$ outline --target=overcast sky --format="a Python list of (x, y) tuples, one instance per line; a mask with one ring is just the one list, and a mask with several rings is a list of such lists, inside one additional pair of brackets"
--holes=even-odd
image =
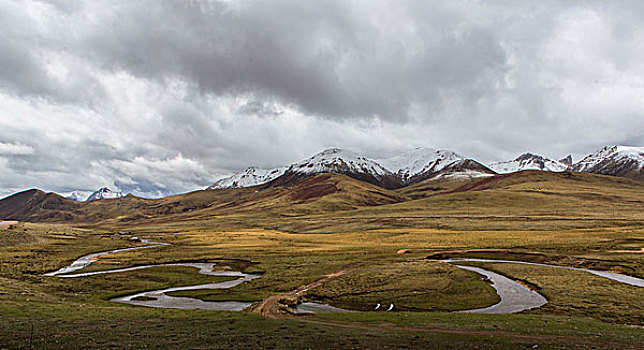
[(484, 162), (512, 159), (527, 150), (557, 159), (571, 153), (577, 159), (607, 144), (644, 145), (644, 1), (490, 1), (459, 0), (441, 1), (335, 1), (269, 0), (188, 1), (135, 0), (121, 1), (78, 0), (0, 1), (0, 196), (35, 187), (50, 191), (93, 190), (106, 185), (149, 197), (204, 188), (222, 175), (253, 165), (267, 167), (295, 162), (330, 146), (344, 147), (374, 158), (387, 157), (417, 146), (451, 149)]

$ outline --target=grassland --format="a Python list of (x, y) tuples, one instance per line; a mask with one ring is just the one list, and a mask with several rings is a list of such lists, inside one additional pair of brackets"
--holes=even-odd
[[(163, 200), (178, 206), (164, 215), (158, 202), (154, 210), (142, 206), (134, 211), (137, 218), (70, 224), (18, 224), (0, 234), (0, 348), (29, 348), (30, 337), (33, 348), (336, 348), (512, 348), (537, 346), (541, 348), (641, 348), (644, 344), (644, 293), (640, 288), (623, 285), (580, 272), (512, 264), (483, 264), (488, 268), (539, 290), (550, 302), (542, 308), (515, 315), (471, 315), (446, 312), (494, 304), (499, 297), (480, 276), (437, 261), (437, 257), (454, 255), (463, 250), (488, 250), (466, 253), (470, 256), (531, 259), (560, 265), (590, 267), (644, 277), (644, 254), (613, 253), (617, 250), (639, 250), (644, 244), (644, 185), (633, 181), (585, 174), (553, 174), (527, 173), (457, 192), (471, 183), (452, 181), (425, 183), (395, 192), (379, 189), (374, 198), (367, 196), (372, 187), (340, 176), (319, 180), (340, 189), (302, 199), (315, 182), (299, 187), (297, 196), (283, 189), (202, 192)], [(68, 279), (45, 277), (41, 274), (61, 267), (87, 253), (142, 244), (129, 239), (132, 235), (164, 242), (172, 245), (104, 256), (87, 269), (96, 270), (167, 262), (215, 262), (221, 267), (263, 276), (227, 291), (195, 291), (174, 293), (209, 300), (257, 301), (296, 289), (350, 264), (350, 272), (306, 292), (304, 298), (365, 312), (294, 317), (285, 314), (271, 320), (254, 314), (192, 310), (168, 310), (129, 306), (110, 302), (109, 298), (141, 291), (215, 281), (216, 277), (200, 275), (190, 267), (162, 267), (117, 274)], [(396, 303), (396, 313), (372, 312), (375, 303)], [(118, 216), (129, 215), (121, 208)]]

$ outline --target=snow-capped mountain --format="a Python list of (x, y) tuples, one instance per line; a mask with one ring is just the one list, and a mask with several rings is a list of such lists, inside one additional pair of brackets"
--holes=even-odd
[(341, 174), (386, 188), (393, 189), (425, 180), (439, 174), (444, 177), (453, 172), (455, 177), (470, 178), (494, 175), (495, 173), (484, 165), (448, 150), (438, 150), (427, 148), (417, 148), (408, 152), (395, 157), (376, 161), (359, 155), (354, 152), (337, 148), (329, 148), (309, 158), (288, 166), (267, 170), (250, 167), (242, 172), (219, 180), (207, 189), (235, 188), (248, 187), (266, 183), (276, 180), (276, 184), (286, 184), (294, 182), (303, 177), (324, 173), (336, 173)]
[(294, 172), (308, 174), (343, 172), (366, 173), (376, 175), (390, 175), (391, 172), (375, 161), (361, 156), (351, 151), (337, 148), (329, 148), (317, 154), (312, 157), (291, 165), (287, 170)]
[(86, 200), (87, 202), (95, 200), (108, 199), (120, 198), (124, 197), (123, 193), (117, 189), (115, 192), (107, 187), (104, 187), (92, 193)]
[(466, 158), (452, 151), (446, 150), (437, 150), (429, 148), (418, 147), (410, 151), (394, 157), (386, 159), (379, 159), (378, 162), (391, 171), (395, 173), (405, 181), (417, 175), (427, 173), (435, 173), (441, 170), (447, 166), (458, 161)]
[(468, 179), (486, 177), (494, 176), (496, 173), (486, 166), (472, 159), (464, 159), (452, 163), (435, 173), (431, 174), (430, 178), (433, 179), (449, 178), (454, 179)]
[(613, 146), (607, 146), (589, 155), (580, 161), (573, 165), (572, 170), (575, 171), (584, 172), (607, 175), (620, 176), (639, 179), (644, 179), (644, 147), (620, 146), (617, 145)]
[(235, 188), (251, 187), (269, 182), (278, 177), (284, 174), (288, 167), (280, 167), (272, 169), (263, 169), (251, 166), (239, 173), (220, 179), (208, 188), (210, 190), (214, 189)]
[(491, 163), (487, 166), (449, 150), (439, 150), (428, 148), (417, 148), (392, 158), (373, 160), (359, 155), (351, 151), (337, 148), (330, 148), (304, 160), (288, 166), (269, 169), (250, 167), (239, 173), (219, 180), (207, 189), (236, 188), (254, 186), (271, 182), (275, 185), (289, 184), (308, 176), (324, 173), (335, 173), (344, 175), (390, 189), (399, 188), (429, 179), (450, 178), (475, 178), (515, 172), (523, 170), (536, 170), (553, 172), (574, 171), (588, 172), (644, 179), (644, 147), (609, 146), (599, 150), (573, 165), (571, 155), (558, 161), (530, 153), (525, 153), (511, 161)]
[(572, 167), (573, 163), (573, 160), (572, 155), (568, 155), (568, 156), (559, 160), (559, 163), (561, 163), (567, 166), (568, 167)]
[(70, 200), (80, 202), (86, 201), (86, 199), (90, 197), (94, 192), (90, 191), (76, 190), (71, 192), (65, 193), (61, 193), (61, 195)]
[(537, 170), (555, 172), (562, 172), (568, 169), (571, 166), (563, 162), (572, 162), (572, 158), (570, 156), (559, 161), (552, 160), (536, 154), (528, 153), (524, 153), (512, 161), (498, 162), (492, 163), (488, 165), (494, 171), (501, 174), (511, 173), (524, 170)]
[(282, 180), (287, 182), (294, 178), (323, 173), (334, 173), (341, 174), (386, 188), (396, 188), (401, 187), (402, 183), (394, 174), (375, 161), (361, 156), (351, 151), (337, 148), (329, 148), (317, 154), (312, 157), (291, 165), (285, 173)]
[(397, 175), (404, 183), (409, 184), (419, 182), (437, 175), (445, 170), (441, 177), (447, 176), (452, 172), (454, 176), (467, 177), (477, 177), (493, 175), (492, 171), (483, 165), (473, 160), (467, 158), (453, 151), (447, 150), (438, 150), (420, 147), (391, 158), (378, 160), (378, 162)]

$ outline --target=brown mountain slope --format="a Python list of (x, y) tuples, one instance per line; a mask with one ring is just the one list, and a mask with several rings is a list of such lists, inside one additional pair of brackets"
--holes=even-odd
[(162, 222), (234, 218), (239, 221), (254, 218), (301, 217), (309, 215), (326, 215), (358, 217), (364, 215), (377, 217), (454, 215), (459, 213), (482, 215), (507, 215), (508, 211), (519, 211), (527, 213), (560, 213), (564, 211), (578, 215), (596, 215), (595, 210), (610, 208), (612, 216), (614, 210), (640, 211), (644, 201), (644, 184), (629, 179), (582, 173), (552, 173), (536, 171), (524, 171), (516, 173), (468, 180), (431, 179), (395, 192), (342, 175), (326, 174), (303, 178), (289, 186), (276, 186), (269, 184), (247, 188), (199, 191), (153, 200), (142, 199), (133, 196), (83, 203), (72, 202), (57, 195), (35, 190), (22, 192), (0, 201), (0, 218), (27, 221), (94, 223)]
[(0, 201), (0, 218), (27, 221), (69, 222), (88, 223), (111, 221), (155, 220), (160, 218), (167, 220), (173, 217), (181, 219), (230, 215), (265, 215), (269, 213), (288, 213), (288, 215), (297, 215), (338, 211), (405, 201), (407, 197), (371, 184), (338, 174), (322, 174), (316, 176), (303, 178), (287, 186), (264, 185), (246, 188), (199, 191), (153, 200), (139, 198), (129, 195), (123, 198), (101, 200), (84, 203), (73, 202), (53, 193), (45, 193), (39, 190), (31, 190), (19, 193)]
[(415, 212), (436, 215), (460, 213), (477, 213), (483, 215), (497, 213), (503, 214), (509, 211), (521, 211), (527, 213), (534, 213), (538, 212), (551, 213), (566, 211), (570, 213), (592, 213), (605, 211), (618, 216), (620, 208), (630, 212), (640, 212), (644, 201), (644, 184), (638, 181), (618, 177), (583, 173), (573, 173), (569, 172), (557, 173), (537, 171), (522, 171), (520, 172), (467, 181), (461, 183), (455, 182), (450, 183), (426, 181), (417, 185), (412, 192), (402, 192), (408, 196), (421, 197), (424, 191), (427, 195), (423, 198), (399, 204), (366, 210), (372, 213), (384, 210), (394, 212), (403, 207), (405, 213)]
[[(290, 185), (277, 186), (273, 183), (241, 189), (235, 189), (200, 191), (179, 196), (175, 196), (177, 201), (184, 202), (195, 196), (213, 196), (216, 201), (205, 207), (180, 214), (180, 218), (207, 218), (215, 216), (228, 216), (232, 215), (259, 216), (281, 215), (292, 216), (327, 213), (401, 202), (410, 199), (405, 196), (372, 184), (354, 179), (344, 175), (334, 174), (321, 174), (311, 177), (304, 177)], [(161, 203), (160, 207), (167, 207), (167, 203)]]
[[(630, 225), (640, 225), (644, 219), (644, 183), (618, 177), (581, 173), (553, 173), (537, 171), (524, 171), (516, 173), (452, 183), (428, 180), (415, 186), (413, 191), (400, 193), (417, 199), (402, 202), (335, 213), (327, 216), (301, 217), (270, 226), (286, 232), (313, 233), (334, 233), (373, 230), (393, 230), (399, 234), (418, 233), (439, 229), (449, 229), (481, 232), (487, 230), (491, 232), (506, 231), (511, 236), (513, 231), (532, 230), (544, 227), (556, 232), (585, 225), (600, 227), (615, 225), (624, 226), (624, 230), (629, 230)], [(450, 241), (449, 235), (445, 235), (445, 241)]]
[(81, 205), (54, 193), (46, 193), (40, 190), (34, 189), (30, 189), (10, 196), (0, 201), (0, 218), (12, 220), (31, 221), (64, 221), (73, 219), (76, 211)]

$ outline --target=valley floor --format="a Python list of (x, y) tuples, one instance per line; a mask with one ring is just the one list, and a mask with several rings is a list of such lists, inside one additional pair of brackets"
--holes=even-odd
[[(257, 229), (238, 231), (186, 228), (141, 228), (130, 236), (111, 229), (80, 229), (58, 225), (19, 224), (14, 231), (3, 231), (4, 238), (12, 237), (12, 244), (2, 247), (0, 325), (1, 348), (96, 348), (412, 348), (512, 348), (537, 346), (541, 348), (606, 348), (635, 349), (644, 346), (644, 294), (641, 289), (580, 272), (543, 267), (488, 263), (479, 264), (525, 284), (545, 295), (549, 303), (541, 308), (510, 315), (482, 315), (452, 313), (448, 311), (490, 306), (499, 300), (494, 290), (477, 275), (438, 261), (446, 256), (504, 258), (619, 271), (643, 277), (642, 254), (608, 253), (615, 248), (629, 246), (644, 239), (640, 233), (629, 232), (628, 239), (607, 239), (625, 230), (611, 228), (575, 239), (572, 233), (551, 248), (532, 232), (511, 236), (501, 245), (495, 232), (478, 232), (476, 241), (490, 249), (463, 251), (458, 243), (466, 233), (453, 231), (400, 232), (391, 230), (337, 234), (297, 234)], [(132, 235), (167, 242), (171, 246), (129, 251), (103, 256), (84, 270), (95, 271), (153, 263), (186, 262), (214, 262), (223, 267), (263, 276), (227, 291), (199, 290), (177, 294), (209, 300), (258, 301), (285, 294), (348, 266), (344, 273), (317, 284), (304, 293), (304, 298), (363, 312), (337, 314), (293, 315), (278, 312), (266, 314), (196, 310), (175, 310), (128, 306), (108, 301), (113, 297), (144, 290), (211, 282), (213, 278), (196, 274), (187, 267), (178, 266), (70, 279), (41, 276), (87, 253), (142, 244), (129, 239)], [(376, 303), (397, 305), (394, 312), (371, 311)], [(592, 250), (576, 248), (582, 240), (596, 245)], [(405, 249), (421, 246), (427, 250)], [(454, 244), (445, 243), (447, 235)], [(440, 249), (426, 248), (436, 244)]]

